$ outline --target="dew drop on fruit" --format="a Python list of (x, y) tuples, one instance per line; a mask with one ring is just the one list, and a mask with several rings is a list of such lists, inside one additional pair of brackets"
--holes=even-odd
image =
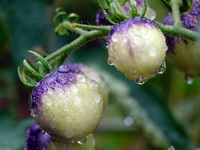
[(86, 137), (78, 141), (76, 142), (81, 145), (85, 143), (87, 139)]
[(32, 117), (35, 117), (35, 114), (33, 109), (31, 109), (31, 113), (30, 113)]
[(135, 81), (138, 85), (142, 85), (146, 83), (143, 81), (142, 75), (138, 77)]
[(48, 134), (43, 130), (41, 130), (41, 133), (45, 135)]
[(186, 73), (185, 78), (185, 82), (188, 84), (192, 84), (193, 82), (193, 78), (189, 77)]
[(108, 56), (107, 63), (107, 64), (111, 66), (114, 65)]
[(158, 74), (163, 74), (165, 72), (166, 68), (166, 63), (165, 60), (161, 66), (157, 71)]
[(117, 42), (118, 41), (118, 37), (120, 37), (116, 34), (113, 34), (111, 38), (113, 42)]

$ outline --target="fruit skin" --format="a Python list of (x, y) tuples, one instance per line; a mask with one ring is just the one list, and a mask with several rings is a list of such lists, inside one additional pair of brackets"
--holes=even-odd
[(31, 94), (30, 98), (31, 106), (31, 113), (35, 118), (37, 122), (43, 130), (52, 136), (63, 141), (77, 141), (94, 131), (94, 130), (98, 125), (102, 117), (103, 113), (103, 100), (98, 88), (94, 82), (85, 76), (83, 72), (70, 68), (65, 65), (61, 65), (58, 69), (46, 75), (44, 79), (37, 83)]
[(167, 47), (165, 42), (165, 38), (163, 34), (154, 22), (144, 18), (136, 17), (134, 18), (130, 18), (112, 27), (110, 32), (108, 36), (108, 42), (107, 44), (109, 59), (118, 70), (125, 74), (128, 79), (134, 80), (138, 80), (140, 78), (144, 82), (148, 81), (148, 79), (155, 75), (155, 74), (165, 60), (166, 53)]
[(65, 64), (68, 65), (70, 69), (80, 70), (82, 72), (90, 79), (96, 84), (98, 84), (98, 88), (101, 95), (102, 95), (103, 101), (103, 108), (105, 112), (106, 108), (106, 107), (108, 103), (108, 92), (109, 92), (106, 84), (105, 81), (101, 75), (94, 70), (94, 69), (87, 66), (81, 63), (69, 63)]
[(70, 150), (94, 150), (95, 148), (95, 143), (94, 138), (92, 134), (88, 135), (84, 140), (83, 138), (83, 142), (79, 141), (80, 142), (69, 142), (63, 143), (63, 142), (56, 139), (55, 139), (48, 134), (46, 133), (41, 133), (43, 132), (36, 122), (34, 122), (31, 126), (27, 132), (26, 139), (25, 150), (65, 150), (63, 149)]
[[(112, 25), (104, 16), (104, 15), (101, 9), (99, 9), (96, 15), (96, 16), (95, 20), (97, 25)], [(146, 12), (145, 17), (146, 17), (152, 20), (155, 19), (156, 15), (155, 11), (149, 7), (148, 6)], [(143, 10), (143, 1), (141, 0), (136, 0), (137, 4), (137, 10), (138, 14), (141, 14)], [(131, 9), (131, 6), (129, 1), (128, 1), (124, 4), (123, 8), (126, 13), (128, 13), (129, 9)], [(108, 15), (109, 16), (110, 16), (107, 10), (106, 11)]]
[[(166, 40), (169, 50), (168, 48), (167, 54), (167, 58), (171, 64), (179, 70), (185, 73), (187, 78), (188, 77), (192, 78), (199, 77), (200, 75), (200, 60), (199, 62), (200, 54), (200, 43), (196, 42), (186, 39), (178, 37), (176, 37), (166, 36)], [(194, 19), (198, 20), (199, 18), (200, 11), (200, 7), (198, 3), (200, 3), (200, 0), (194, 0), (190, 12), (182, 14), (181, 17), (181, 21), (184, 28), (197, 32), (198, 30), (198, 23), (196, 23)], [(168, 25), (173, 25), (174, 23), (173, 17), (171, 13), (167, 13), (169, 14), (164, 18), (163, 23), (163, 24)]]

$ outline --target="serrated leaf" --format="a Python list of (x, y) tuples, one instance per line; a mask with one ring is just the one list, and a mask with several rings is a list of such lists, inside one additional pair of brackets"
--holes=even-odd
[(40, 74), (33, 68), (32, 67), (24, 58), (23, 64), (27, 71), (35, 77), (37, 81), (39, 81), (45, 77)]
[(51, 72), (53, 70), (51, 66), (41, 55), (37, 53), (32, 51), (29, 51), (27, 52), (31, 53), (36, 57), (37, 57), (38, 60), (41, 61), (42, 65), (43, 64), (47, 71), (47, 73)]
[(35, 84), (32, 84), (27, 81), (27, 79), (25, 79), (24, 75), (25, 77), (25, 74), (19, 66), (17, 70), (20, 81), (26, 86), (30, 88), (34, 88), (35, 86)]

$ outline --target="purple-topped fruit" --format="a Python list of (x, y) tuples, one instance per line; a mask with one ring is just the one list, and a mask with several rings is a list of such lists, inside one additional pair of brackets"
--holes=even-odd
[(87, 136), (81, 140), (76, 142), (75, 141), (63, 142), (59, 140), (55, 139), (48, 134), (43, 132), (41, 128), (36, 124), (38, 123), (33, 123), (27, 132), (26, 138), (25, 149), (26, 150), (87, 150), (94, 150), (95, 148), (95, 144), (93, 135), (91, 134)]
[[(169, 48), (167, 52), (167, 58), (171, 64), (177, 68), (179, 70), (185, 73), (186, 77), (186, 81), (188, 81), (188, 83), (192, 83), (191, 82), (190, 78), (200, 77), (200, 60), (199, 62), (200, 54), (200, 44), (184, 38), (176, 37), (166, 36), (166, 41)], [(200, 18), (199, 19), (200, 11), (200, 0), (194, 0), (193, 3), (192, 9), (187, 13), (182, 14), (181, 17), (181, 21), (184, 28), (197, 32), (198, 32), (199, 28), (199, 24), (198, 22)], [(173, 25), (174, 23), (173, 17), (171, 13), (168, 13), (163, 22), (163, 24), (168, 25)]]
[(111, 32), (108, 36), (108, 41), (107, 45), (109, 58), (108, 60), (109, 64), (113, 64), (118, 70), (125, 74), (128, 79), (135, 80), (139, 84), (143, 84), (151, 78), (157, 73), (162, 73), (164, 69), (165, 65), (164, 65), (167, 47), (165, 42), (165, 38), (163, 34), (154, 22), (144, 18), (136, 17), (134, 18), (130, 18), (122, 22), (111, 28)]
[[(97, 25), (112, 25), (104, 16), (104, 15), (101, 9), (99, 9), (96, 15), (96, 16), (95, 20)], [(156, 15), (155, 11), (148, 6), (146, 12), (145, 17), (151, 19), (151, 20), (155, 19)], [(144, 5), (143, 2), (143, 0), (136, 0), (137, 4), (137, 13), (140, 15), (142, 13)], [(130, 12), (129, 11), (132, 7), (129, 1), (128, 1), (124, 4), (123, 8), (125, 12), (126, 13)], [(108, 15), (109, 15), (108, 11), (106, 11)]]
[(31, 112), (42, 129), (46, 132), (52, 136), (61, 140), (66, 141), (74, 140), (76, 141), (81, 139), (92, 132), (96, 128), (100, 121), (102, 117), (103, 111), (103, 99), (98, 87), (94, 81), (85, 76), (85, 74), (79, 70), (70, 67), (66, 65), (61, 65), (58, 69), (46, 75), (44, 79), (37, 83), (31, 94), (30, 100), (31, 104)]

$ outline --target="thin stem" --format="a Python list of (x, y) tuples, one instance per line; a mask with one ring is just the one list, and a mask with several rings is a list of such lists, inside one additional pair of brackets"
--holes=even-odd
[(96, 30), (104, 32), (109, 33), (110, 31), (111, 26), (97, 26), (87, 25), (74, 23), (74, 24), (71, 25), (74, 26), (76, 29), (76, 27), (88, 30)]
[(180, 26), (178, 27), (182, 26), (182, 24), (180, 18), (180, 14), (179, 7), (180, 3), (179, 0), (171, 0), (170, 2), (172, 10), (172, 14), (174, 19), (174, 25), (176, 26)]
[(162, 25), (164, 24), (158, 23), (156, 22), (157, 25), (161, 30), (164, 34), (171, 36), (181, 37), (194, 41), (198, 42), (199, 37), (200, 35), (197, 33), (193, 31), (186, 29), (182, 27), (172, 26)]
[(145, 16), (147, 8), (147, 2), (148, 1), (144, 0), (144, 7), (141, 15), (139, 16), (142, 18)]
[(56, 51), (45, 58), (48, 61), (50, 61), (58, 56), (63, 55), (61, 54), (66, 54), (66, 56), (67, 56), (79, 47), (92, 40), (97, 38), (108, 34), (108, 32), (104, 33), (103, 32), (94, 30), (95, 31), (86, 32), (82, 34), (76, 39), (69, 44), (66, 45), (62, 47)]
[(83, 29), (75, 28), (74, 28), (72, 24), (68, 21), (64, 21), (62, 24), (69, 30), (75, 32), (79, 34), (83, 34), (84, 33), (88, 31), (81, 30)]

